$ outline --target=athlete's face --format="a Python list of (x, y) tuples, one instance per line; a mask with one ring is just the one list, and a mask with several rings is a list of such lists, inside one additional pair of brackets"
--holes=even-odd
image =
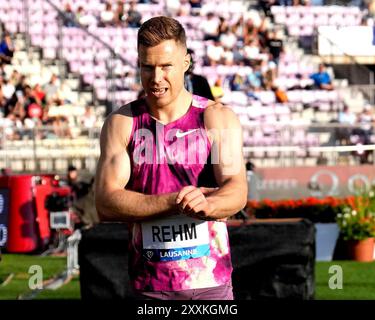
[(182, 45), (173, 40), (167, 40), (153, 47), (148, 47), (140, 46), (138, 52), (139, 56), (141, 80), (144, 89), (147, 95), (148, 102), (159, 107), (167, 105), (174, 101), (179, 95), (184, 87), (184, 73), (189, 68), (190, 56), (186, 52), (186, 48)]

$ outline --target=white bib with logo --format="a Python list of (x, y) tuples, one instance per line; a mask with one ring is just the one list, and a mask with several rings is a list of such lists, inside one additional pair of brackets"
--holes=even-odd
[(189, 259), (210, 255), (209, 237), (208, 222), (179, 214), (171, 217), (159, 219), (142, 223), (143, 255), (147, 260), (154, 261), (169, 261)]

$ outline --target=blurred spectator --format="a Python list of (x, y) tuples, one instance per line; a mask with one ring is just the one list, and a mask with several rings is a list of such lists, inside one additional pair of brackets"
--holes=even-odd
[(272, 86), (272, 88), (271, 88), (275, 95), (276, 102), (279, 103), (286, 103), (288, 102), (288, 98), (286, 92), (279, 87), (277, 86)]
[(126, 22), (127, 14), (126, 16), (124, 1), (117, 1), (114, 18), (115, 24), (118, 26), (126, 26)]
[(259, 65), (255, 65), (253, 68), (253, 72), (250, 72), (247, 77), (247, 81), (253, 91), (258, 91), (261, 89), (263, 80), (261, 70)]
[(42, 116), (42, 108), (39, 104), (35, 103), (33, 103), (29, 105), (27, 111), (27, 116), (31, 119), (39, 120)]
[(280, 63), (279, 62), (280, 56), (283, 51), (283, 42), (282, 40), (278, 38), (277, 33), (273, 31), (267, 32), (266, 45), (269, 49), (269, 51), (271, 54), (276, 64)]
[(34, 85), (33, 90), (33, 94), (37, 101), (39, 105), (45, 105), (46, 101), (46, 94), (39, 83), (38, 83)]
[(224, 91), (222, 85), (222, 79), (220, 78), (218, 78), (215, 82), (213, 87), (211, 89), (213, 97), (216, 102), (221, 102), (221, 99), (224, 95)]
[[(274, 5), (276, 5), (280, 4), (280, 0), (258, 0), (258, 5), (263, 11), (266, 16), (271, 17), (272, 15), (271, 11), (271, 7)], [(288, 0), (290, 1), (292, 0)]]
[(83, 115), (80, 120), (80, 124), (86, 129), (90, 129), (95, 127), (96, 121), (97, 120), (94, 111), (93, 107), (88, 105), (88, 106), (85, 107), (85, 112)]
[(34, 135), (36, 139), (41, 139), (43, 138), (43, 134), (42, 130), (36, 130), (35, 132), (34, 128), (37, 128), (41, 126), (42, 124), (41, 120), (37, 117), (33, 117), (35, 118), (25, 118), (23, 122), (23, 134), (22, 136), (23, 140), (26, 136), (29, 139), (33, 139)]
[(56, 74), (52, 74), (52, 75), (49, 82), (43, 86), (45, 87), (43, 88), (46, 95), (47, 102), (50, 101), (55, 101), (53, 100), (57, 99), (57, 95), (60, 85), (60, 84), (59, 80)]
[(222, 54), (222, 63), (225, 65), (230, 66), (234, 64), (235, 57), (234, 54), (233, 50), (225, 46), (224, 51)]
[(49, 111), (51, 106), (51, 104), (47, 102), (43, 109), (42, 110), (42, 114), (41, 119), (42, 125), (50, 125), (51, 121), (50, 123)]
[(5, 113), (4, 111), (6, 102), (7, 100), (4, 95), (3, 92), (3, 84), (1, 80), (0, 83), (0, 117), (3, 117)]
[(16, 114), (12, 112), (7, 115), (8, 116), (4, 119), (3, 126), (6, 139), (13, 140), (18, 140), (21, 138), (20, 131), (20, 129), (21, 131), (23, 126), (22, 121), (19, 114)]
[(166, 10), (169, 15), (172, 16), (177, 16), (179, 15), (180, 7), (180, 0), (166, 0), (165, 3)]
[[(29, 110), (30, 106), (37, 103), (37, 101), (30, 86), (26, 85), (23, 90), (17, 90), (13, 96), (9, 99), (7, 104), (5, 113), (7, 114), (11, 113), (17, 117), (21, 122), (27, 117), (29, 117), (30, 112)], [(39, 110), (41, 108), (38, 104)]]
[(4, 66), (6, 65), (0, 63), (0, 77), (4, 77), (2, 78), (6, 77), (6, 74)]
[(71, 89), (66, 82), (63, 82), (58, 88), (56, 95), (56, 100), (54, 101), (58, 104), (67, 104), (72, 103), (71, 96), (72, 98), (72, 91)]
[(126, 20), (129, 27), (134, 28), (139, 28), (141, 25), (142, 16), (138, 10), (137, 12), (136, 5), (136, 1), (135, 3), (134, 1), (130, 3), (130, 6), (128, 12), (127, 20)]
[[(359, 127), (354, 128), (352, 132), (354, 136), (355, 134), (359, 139), (356, 144), (372, 144), (371, 138), (374, 133), (375, 121), (375, 117), (372, 110), (373, 108), (370, 104), (366, 104), (362, 112), (358, 116), (358, 121)], [(369, 163), (369, 157), (371, 152), (373, 151), (368, 150), (362, 151), (357, 154), (360, 158), (360, 163), (363, 164)]]
[(260, 56), (260, 47), (257, 39), (254, 39), (247, 42), (243, 49), (243, 52), (246, 64), (251, 66), (255, 64), (259, 60)]
[(244, 19), (242, 15), (237, 22), (232, 26), (232, 31), (236, 36), (238, 40), (239, 41), (243, 42), (244, 40), (244, 30), (245, 28), (244, 23)]
[(225, 48), (227, 48), (233, 50), (235, 47), (237, 43), (237, 39), (236, 35), (232, 32), (230, 28), (227, 28), (227, 30), (221, 33), (220, 37), (219, 38), (221, 45)]
[(207, 19), (202, 19), (202, 21), (199, 27), (203, 32), (204, 34), (204, 39), (202, 39), (206, 41), (209, 40), (217, 41), (219, 36), (218, 32), (219, 28), (219, 21), (215, 15), (211, 12), (210, 12), (206, 15)]
[(38, 104), (39, 106), (40, 100), (37, 100), (37, 96), (36, 98), (32, 89), (29, 85), (26, 85), (24, 89), (23, 96), (23, 101), (25, 110), (27, 114), (29, 113), (29, 109), (30, 105), (34, 104)]
[[(12, 112), (13, 108), (16, 106), (17, 102), (20, 102), (24, 107), (24, 99), (25, 89), (27, 85), (26, 80), (26, 78), (23, 74), (18, 77), (19, 73), (14, 73), (11, 75), (18, 75), (13, 80), (14, 84), (15, 82), (13, 94), (9, 97), (5, 103), (4, 108), (4, 112), (5, 116)], [(16, 82), (18, 78), (18, 82), (16, 84)], [(12, 88), (12, 85), (10, 85), (10, 88)]]
[(246, 21), (243, 31), (244, 29), (244, 34), (243, 32), (244, 38), (244, 42), (247, 43), (251, 42), (255, 39), (257, 38), (258, 29), (255, 25), (253, 20), (251, 18)]
[(199, 16), (201, 11), (202, 3), (201, 5), (202, 0), (189, 0), (190, 6), (191, 6), (191, 10), (190, 12), (192, 16)]
[(14, 53), (14, 48), (11, 37), (9, 33), (5, 33), (2, 40), (0, 44), (0, 65), (6, 64), (10, 64)]
[[(352, 112), (350, 111), (349, 106), (345, 104), (342, 110), (339, 112), (338, 117), (338, 123), (344, 125), (352, 126), (355, 125), (357, 118), (356, 120), (356, 115)], [(348, 127), (338, 127), (335, 133), (335, 137), (336, 143), (337, 141), (339, 145), (345, 145), (349, 144), (352, 131), (352, 128)]]
[(10, 113), (4, 117), (0, 117), (0, 126), (2, 129), (3, 135), (3, 139), (13, 140), (13, 128), (14, 124), (13, 120), (14, 116), (12, 113)]
[(15, 86), (15, 91), (24, 91), (25, 87), (29, 84), (27, 84), (27, 80), (26, 76), (22, 74), (22, 75), (19, 76), (18, 81)]
[(26, 111), (27, 109), (25, 106), (25, 102), (23, 98), (24, 97), (19, 97), (18, 101), (15, 104), (11, 112), (14, 116), (22, 122), (26, 115)]
[(75, 20), (78, 21), (79, 24), (84, 25), (82, 22), (82, 18), (85, 14), (83, 7), (80, 5), (77, 9), (76, 13), (75, 14)]
[(343, 109), (339, 112), (338, 117), (338, 123), (345, 124), (354, 125), (356, 121), (356, 115), (352, 112), (350, 110), (348, 106), (349, 105), (344, 105)]
[(12, 95), (13, 95), (15, 91), (15, 87), (11, 82), (4, 78), (3, 77), (2, 84), (2, 92), (4, 96), (5, 99), (10, 99)]
[(248, 200), (259, 200), (258, 183), (258, 178), (256, 173), (255, 172), (255, 166), (251, 161), (247, 161), (246, 164), (247, 183), (248, 187), (248, 192), (247, 196)]
[(189, 0), (180, 0), (180, 5), (179, 10), (177, 14), (179, 16), (190, 16), (191, 14), (191, 3), (190, 5)]
[(81, 181), (78, 171), (76, 167), (72, 165), (69, 165), (67, 172), (66, 181), (67, 185), (71, 187), (72, 192), (73, 196), (73, 201), (80, 199), (88, 193), (90, 186), (88, 183)]
[(76, 21), (81, 25), (85, 27), (87, 27), (93, 25), (97, 25), (97, 19), (92, 15), (87, 12), (85, 12), (84, 8), (81, 6), (79, 6), (76, 13)]
[(218, 35), (219, 38), (222, 34), (226, 33), (229, 29), (230, 29), (228, 21), (224, 18), (225, 17), (220, 16), (219, 18)]
[(328, 90), (332, 90), (334, 89), (331, 78), (329, 74), (326, 70), (326, 68), (325, 64), (321, 63), (320, 65), (319, 63), (319, 68), (318, 72), (312, 74), (310, 77), (314, 82), (314, 84), (315, 88), (320, 89)]
[(100, 26), (102, 27), (111, 26), (114, 24), (115, 20), (115, 15), (112, 9), (112, 4), (108, 2), (105, 5), (105, 10), (100, 13)]
[(17, 70), (13, 70), (13, 71), (10, 76), (9, 79), (9, 83), (15, 86), (19, 83), (21, 75)]
[(64, 116), (55, 116), (57, 117), (52, 117), (49, 122), (52, 126), (53, 131), (53, 135), (49, 137), (54, 138), (72, 138), (73, 135), (72, 135), (67, 118)]
[(70, 4), (68, 3), (67, 3), (63, 12), (63, 26), (68, 27), (75, 27), (77, 26), (76, 15), (73, 11)]
[(189, 69), (186, 71), (185, 76), (185, 88), (190, 92), (194, 94), (199, 95), (208, 99), (214, 100), (210, 86), (206, 78), (200, 75), (194, 73), (194, 51), (190, 49), (188, 49), (188, 54), (190, 54), (191, 58)]
[(208, 65), (213, 66), (215, 66), (222, 63), (222, 59), (224, 54), (224, 50), (219, 41), (217, 40), (216, 40), (212, 43), (214, 44), (209, 44), (207, 47), (207, 53)]
[(272, 56), (273, 55), (269, 54), (269, 60), (264, 59), (261, 63), (261, 71), (263, 79), (263, 85), (266, 90), (270, 90), (272, 87), (277, 77), (277, 67), (276, 63), (272, 60)]
[(202, 0), (189, 0), (189, 2), (192, 8), (201, 8), (202, 5), (201, 4)]
[(247, 89), (247, 85), (246, 80), (243, 73), (239, 71), (232, 76), (230, 76), (229, 83), (229, 84), (231, 91), (246, 91)]
[(358, 115), (358, 119), (357, 121), (360, 126), (354, 133), (357, 134), (363, 138), (363, 143), (366, 144), (370, 144), (371, 142), (371, 136), (373, 133), (374, 126), (375, 122), (375, 118), (372, 110), (372, 106), (368, 103), (363, 109), (363, 111)]
[(274, 26), (272, 26), (269, 18), (267, 17), (261, 17), (260, 26), (259, 24), (257, 35), (259, 42), (262, 47), (263, 48), (267, 48), (267, 40), (269, 29), (274, 28)]

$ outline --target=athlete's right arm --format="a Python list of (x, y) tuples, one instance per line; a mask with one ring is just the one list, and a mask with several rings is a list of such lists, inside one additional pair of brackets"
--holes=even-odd
[(131, 163), (127, 148), (132, 126), (132, 118), (118, 112), (110, 115), (105, 122), (102, 129), (100, 139), (100, 156), (97, 168), (95, 183), (95, 203), (98, 214), (101, 221), (115, 221), (134, 222), (165, 215), (177, 213), (178, 211), (176, 203), (175, 205), (177, 193), (172, 193), (160, 195), (147, 195), (129, 190), (125, 188), (129, 180), (131, 173)]

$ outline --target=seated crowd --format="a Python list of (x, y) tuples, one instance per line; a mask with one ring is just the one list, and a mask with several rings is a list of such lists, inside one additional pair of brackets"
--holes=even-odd
[(97, 125), (97, 119), (92, 106), (86, 106), (85, 111), (77, 119), (73, 117), (72, 108), (75, 108), (69, 99), (70, 90), (65, 84), (61, 84), (57, 76), (53, 74), (48, 82), (44, 84), (37, 83), (31, 86), (26, 76), (15, 70), (8, 76), (4, 71), (3, 66), (1, 66), (0, 73), (0, 126), (1, 130), (0, 134), (7, 140), (32, 139), (35, 130), (37, 138), (71, 138), (74, 136), (69, 127), (79, 125), (84, 129), (89, 129)]
[[(253, 100), (259, 100), (259, 93), (266, 91), (274, 91), (276, 103), (288, 103), (287, 90), (319, 90), (330, 91), (335, 90), (332, 77), (323, 63), (317, 66), (317, 72), (300, 74), (297, 70), (292, 76), (301, 81), (296, 85), (289, 87), (278, 81), (280, 64), (285, 64), (286, 57), (285, 48), (286, 33), (283, 28), (275, 24), (271, 11), (264, 9), (264, 11), (251, 7), (245, 12), (230, 16), (217, 10), (204, 10), (207, 1), (195, 0), (164, 0), (166, 13), (183, 20), (188, 32), (194, 32), (197, 37), (193, 40), (201, 46), (193, 49), (197, 73), (206, 76), (204, 70), (214, 70), (214, 76), (208, 79), (214, 99), (219, 101), (228, 90), (234, 92), (238, 91), (246, 93), (248, 98), (248, 107), (251, 108)], [(52, 136), (73, 136), (70, 131), (60, 129), (72, 121), (70, 116), (56, 116), (56, 112), (50, 112), (53, 107), (60, 107), (70, 103), (69, 94), (63, 93), (57, 77), (53, 75), (47, 84), (35, 84), (31, 88), (26, 79), (20, 80), (22, 75), (7, 75), (3, 73), (0, 94), (0, 109), (3, 116), (3, 122), (14, 128), (23, 125), (28, 128), (44, 125), (50, 125), (54, 128)], [(88, 2), (75, 3), (75, 8), (68, 2), (64, 2), (64, 26), (71, 28), (80, 26), (88, 27), (92, 25), (104, 27), (138, 28), (145, 18), (138, 5), (147, 3), (151, 5), (161, 3), (155, 0), (145, 0), (141, 1), (105, 1), (105, 9), (95, 16), (85, 6)], [(259, 2), (261, 8), (274, 5), (309, 5), (307, 1), (280, 2), (267, 0)], [(79, 123), (85, 126), (93, 126), (95, 116), (91, 107), (87, 106), (86, 111)], [(217, 73), (220, 67), (228, 68), (235, 67), (233, 72)], [(16, 130), (7, 129), (9, 136), (17, 138)], [(133, 83), (129, 77), (136, 77), (132, 72), (125, 79)], [(198, 18), (196, 24), (185, 17)], [(355, 123), (361, 121), (356, 116)], [(0, 58), (2, 47), (0, 44)]]

